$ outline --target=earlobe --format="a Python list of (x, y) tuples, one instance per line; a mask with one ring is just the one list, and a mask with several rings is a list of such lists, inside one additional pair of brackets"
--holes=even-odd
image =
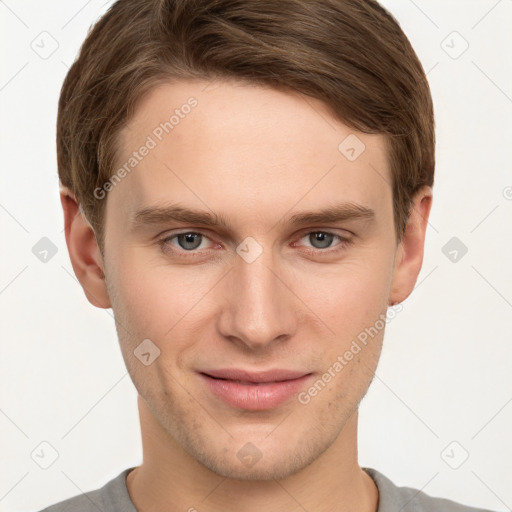
[(389, 300), (390, 305), (399, 303), (405, 300), (413, 290), (423, 262), (424, 247), (427, 225), (432, 203), (432, 187), (425, 186), (418, 191), (414, 197), (404, 235), (396, 251), (395, 262), (392, 285)]
[(105, 281), (103, 258), (99, 249), (93, 229), (80, 212), (78, 203), (72, 192), (67, 187), (62, 187), (60, 194), (64, 216), (65, 236), (70, 258), (74, 272), (84, 291), (89, 302), (93, 305), (100, 308), (110, 308), (111, 306)]

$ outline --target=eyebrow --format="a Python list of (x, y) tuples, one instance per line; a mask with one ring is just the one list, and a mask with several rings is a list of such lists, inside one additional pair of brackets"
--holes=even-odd
[[(145, 207), (135, 213), (133, 222), (134, 228), (165, 224), (173, 221), (196, 225), (201, 225), (229, 229), (229, 223), (225, 217), (208, 211), (195, 210), (175, 204), (174, 205)], [(342, 221), (353, 220), (375, 220), (375, 211), (360, 204), (349, 202), (339, 204), (315, 211), (305, 211), (293, 214), (289, 219), (283, 218), (278, 224), (288, 223), (294, 226), (308, 224), (329, 224)]]

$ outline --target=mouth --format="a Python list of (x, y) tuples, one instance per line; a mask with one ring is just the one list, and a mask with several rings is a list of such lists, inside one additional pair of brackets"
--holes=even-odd
[(199, 372), (200, 376), (211, 394), (233, 408), (251, 411), (261, 411), (275, 408), (288, 400), (293, 396), (296, 396), (313, 374), (300, 371), (276, 369), (259, 372), (252, 372), (236, 369), (225, 369), (221, 370), (210, 370)]

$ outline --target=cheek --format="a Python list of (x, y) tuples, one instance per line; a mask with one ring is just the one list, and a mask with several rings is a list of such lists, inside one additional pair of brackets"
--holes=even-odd
[(391, 277), (391, 265), (375, 259), (370, 265), (363, 262), (344, 262), (328, 272), (317, 272), (303, 273), (300, 282), (300, 288), (297, 292), (307, 306), (334, 331), (337, 339), (346, 339), (357, 335), (360, 330), (373, 324), (382, 312), (386, 310)]
[(115, 298), (113, 306), (116, 313), (126, 321), (137, 335), (150, 338), (161, 339), (190, 312), (201, 297), (207, 293), (210, 286), (208, 279), (199, 279), (182, 267), (173, 268), (160, 262), (149, 261), (142, 251), (133, 250), (130, 256), (116, 259), (116, 265), (111, 273), (112, 285), (115, 289)]

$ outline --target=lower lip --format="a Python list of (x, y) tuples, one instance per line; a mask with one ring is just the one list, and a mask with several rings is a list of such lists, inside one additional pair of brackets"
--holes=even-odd
[(291, 397), (298, 394), (305, 384), (312, 377), (312, 373), (293, 380), (258, 384), (243, 384), (228, 380), (217, 379), (204, 374), (200, 374), (212, 393), (229, 405), (236, 408), (253, 411), (258, 411), (271, 409), (276, 407), (287, 400)]

